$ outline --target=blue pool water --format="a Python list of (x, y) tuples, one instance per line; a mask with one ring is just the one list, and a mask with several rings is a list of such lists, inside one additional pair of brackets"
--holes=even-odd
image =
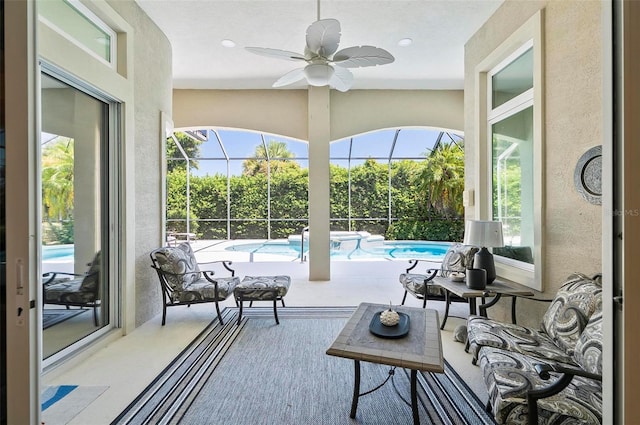
[[(341, 249), (331, 249), (331, 258), (338, 260), (354, 260), (361, 259), (365, 260), (384, 259), (390, 260), (397, 259), (420, 259), (434, 261), (441, 261), (452, 243), (446, 242), (418, 241), (386, 241), (382, 243), (369, 246), (365, 243), (353, 248)], [(272, 240), (267, 242), (251, 243), (239, 243), (226, 248), (226, 250), (254, 253), (278, 255), (300, 258), (300, 242)], [(305, 254), (309, 247), (305, 243)]]
[(74, 261), (74, 245), (70, 244), (66, 244), (64, 245), (57, 245), (43, 246), (42, 251), (43, 261)]

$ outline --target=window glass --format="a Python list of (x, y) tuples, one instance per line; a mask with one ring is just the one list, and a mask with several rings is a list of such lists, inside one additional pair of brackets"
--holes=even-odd
[(42, 353), (44, 358), (50, 357), (109, 324), (110, 287), (109, 264), (109, 237), (104, 231), (112, 226), (109, 216), (109, 183), (106, 172), (109, 168), (107, 127), (109, 104), (43, 73), (41, 99), (42, 133), (40, 139), (40, 175), (42, 214), (41, 219), (42, 251), (41, 262), (43, 293), (43, 312)]
[(114, 41), (114, 36), (113, 32), (108, 30), (105, 24), (100, 21), (87, 10), (79, 10), (80, 8), (84, 9), (81, 5), (63, 0), (48, 0), (38, 2), (38, 8), (40, 16), (51, 26), (68, 36), (93, 54), (109, 63), (112, 63), (112, 44)]
[(534, 198), (533, 193), (534, 183), (533, 160), (533, 105), (492, 125), (492, 168), (493, 172), (492, 185), (493, 197), (492, 201), (493, 219), (502, 222), (505, 247), (496, 249), (494, 253), (513, 259), (533, 264), (534, 260), (533, 252), (534, 240)]
[(496, 108), (501, 105), (532, 88), (533, 86), (533, 49), (530, 48), (501, 70), (492, 76), (492, 107)]

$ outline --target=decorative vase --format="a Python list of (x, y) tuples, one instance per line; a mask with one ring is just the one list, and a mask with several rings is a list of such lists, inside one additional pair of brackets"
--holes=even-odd
[(395, 326), (399, 323), (400, 319), (399, 315), (396, 311), (389, 309), (381, 312), (380, 317), (380, 321), (383, 325), (388, 326)]
[(469, 289), (478, 290), (485, 290), (487, 283), (487, 273), (485, 269), (467, 269), (466, 274), (466, 284)]

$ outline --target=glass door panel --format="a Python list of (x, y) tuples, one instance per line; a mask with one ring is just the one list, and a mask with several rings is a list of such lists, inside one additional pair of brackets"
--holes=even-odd
[(42, 200), (41, 223), (42, 253), (41, 257), (43, 318), (43, 358), (47, 358), (64, 349), (109, 324), (108, 251), (108, 207), (107, 160), (106, 156), (108, 139), (107, 128), (109, 105), (49, 75), (42, 74), (42, 125), (40, 155), (40, 171)]

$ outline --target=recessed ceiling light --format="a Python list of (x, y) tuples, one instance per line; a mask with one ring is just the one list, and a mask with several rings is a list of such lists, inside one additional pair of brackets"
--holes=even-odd
[(228, 48), (232, 48), (236, 46), (236, 44), (233, 40), (227, 39), (225, 39), (221, 41), (221, 45)]
[(400, 40), (397, 42), (398, 46), (405, 47), (411, 45), (413, 41), (411, 38), (404, 38)]

